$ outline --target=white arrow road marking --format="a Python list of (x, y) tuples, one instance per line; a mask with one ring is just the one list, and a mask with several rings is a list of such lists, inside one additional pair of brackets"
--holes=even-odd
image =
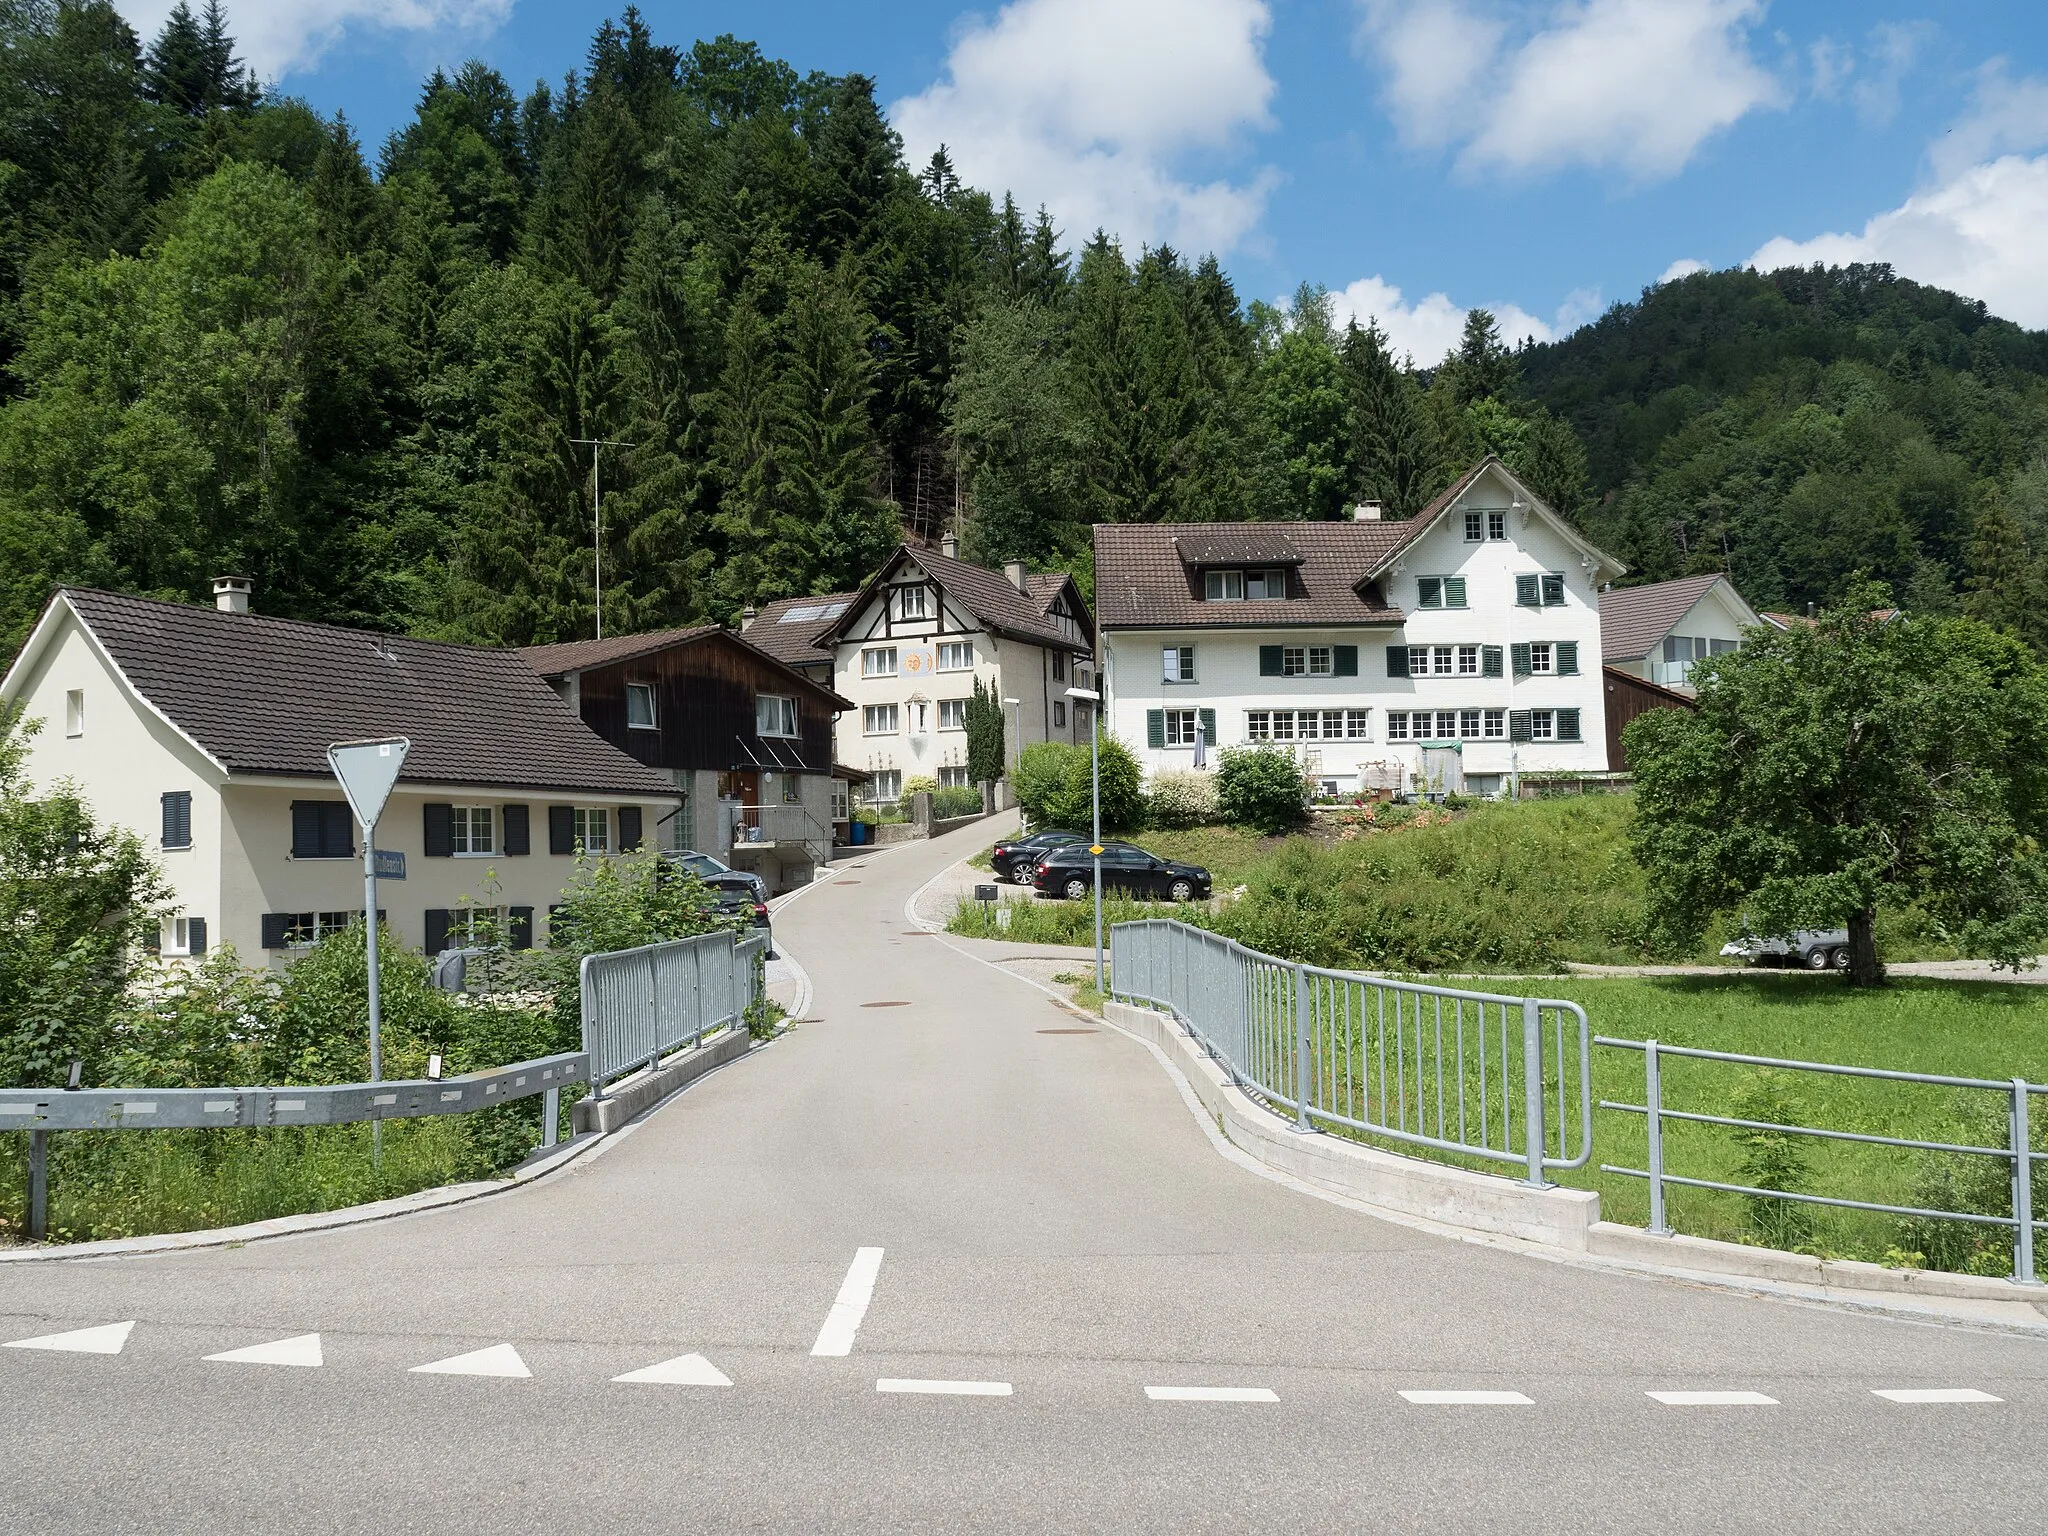
[(900, 1379), (884, 1378), (877, 1380), (876, 1391), (883, 1393), (898, 1393), (1008, 1397), (1013, 1394), (1011, 1384), (1006, 1382)]
[(489, 1348), (410, 1368), (410, 1372), (509, 1378), (529, 1378), (532, 1374), (511, 1343), (503, 1343)]
[(1272, 1403), (1279, 1401), (1277, 1395), (1269, 1388), (1253, 1387), (1154, 1386), (1149, 1384), (1145, 1389), (1147, 1400), (1160, 1401), (1216, 1402), (1249, 1402)]
[(1722, 1406), (1777, 1405), (1777, 1400), (1762, 1393), (1751, 1391), (1706, 1391), (1650, 1391), (1646, 1395), (1660, 1403), (1673, 1406)]
[(1935, 1389), (1873, 1389), (1875, 1395), (1892, 1402), (1903, 1404), (1969, 1403), (2001, 1403), (2003, 1399), (1976, 1389), (1958, 1388), (1939, 1388)]
[(120, 1354), (135, 1323), (132, 1320), (9, 1342), (3, 1347), (103, 1354)]
[(1399, 1395), (1409, 1403), (1421, 1405), (1533, 1406), (1532, 1399), (1518, 1392), (1493, 1390), (1425, 1390), (1400, 1390)]
[(858, 1329), (871, 1301), (884, 1251), (882, 1247), (860, 1247), (857, 1251), (835, 1300), (818, 1334), (811, 1352), (813, 1356), (849, 1356)]
[(218, 1353), (203, 1357), (209, 1361), (304, 1367), (320, 1367), (325, 1365), (319, 1333), (313, 1333)]
[(700, 1354), (692, 1353), (613, 1377), (614, 1382), (724, 1387), (732, 1385), (731, 1380)]

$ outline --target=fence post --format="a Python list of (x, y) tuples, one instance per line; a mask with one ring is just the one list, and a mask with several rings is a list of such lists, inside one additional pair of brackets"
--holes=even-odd
[(1525, 1083), (1525, 1126), (1527, 1173), (1526, 1184), (1538, 1188), (1548, 1187), (1544, 1175), (1544, 1159), (1547, 1141), (1545, 1117), (1540, 1007), (1535, 999), (1524, 999), (1523, 1004), (1523, 1044)]
[(1297, 961), (1293, 965), (1296, 1063), (1296, 1131), (1306, 1133), (1312, 1131), (1308, 1110), (1310, 1087), (1310, 1032), (1306, 976), (1303, 964)]
[(1661, 1112), (1661, 1070), (1657, 1041), (1653, 1038), (1645, 1041), (1647, 1127), (1648, 1131), (1648, 1163), (1650, 1202), (1649, 1230), (1652, 1235), (1672, 1236), (1665, 1209), (1664, 1169)]
[(2015, 1222), (2014, 1247), (2014, 1280), (2022, 1284), (2037, 1284), (2033, 1248), (2033, 1221), (2031, 1205), (2031, 1164), (2032, 1160), (2029, 1121), (2028, 1084), (2016, 1077), (2013, 1081), (2010, 1126), (2013, 1169), (2012, 1205)]
[(560, 1087), (550, 1087), (543, 1091), (543, 1119), (541, 1147), (545, 1149), (554, 1147), (558, 1141), (560, 1102)]
[(585, 955), (579, 963), (579, 979), (582, 1049), (591, 1058), (590, 1097), (595, 1100), (604, 1098), (604, 1072), (611, 1064), (594, 1036), (595, 990), (592, 979), (591, 955)]
[(45, 1240), (47, 1227), (47, 1131), (36, 1129), (29, 1132), (27, 1236), (32, 1242)]
[(647, 1021), (649, 1053), (648, 1058), (648, 1069), (651, 1074), (658, 1069), (662, 1055), (662, 1034), (659, 1006), (660, 990), (655, 947), (650, 946), (645, 949), (647, 980), (645, 1017)]

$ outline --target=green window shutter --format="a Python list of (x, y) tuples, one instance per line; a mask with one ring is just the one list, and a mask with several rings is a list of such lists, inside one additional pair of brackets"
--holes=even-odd
[(1154, 750), (1164, 749), (1164, 709), (1153, 709), (1147, 711), (1147, 737), (1148, 747)]
[(1217, 743), (1217, 731), (1216, 714), (1214, 710), (1205, 708), (1200, 711), (1200, 722), (1205, 744), (1212, 747)]
[(1575, 707), (1557, 710), (1557, 734), (1560, 741), (1575, 742), (1580, 741), (1580, 710)]
[(1467, 607), (1467, 585), (1465, 577), (1453, 577), (1444, 579), (1444, 593), (1445, 605), (1450, 608), (1462, 609)]
[(1418, 578), (1418, 606), (1424, 608), (1437, 608), (1443, 606), (1444, 598), (1444, 584), (1442, 578), (1432, 577)]
[(1528, 742), (1532, 740), (1531, 710), (1510, 710), (1509, 715), (1509, 737), (1512, 742)]
[(1282, 647), (1277, 645), (1260, 645), (1259, 650), (1259, 675), (1264, 676), (1283, 676), (1283, 666)]
[(1578, 643), (1571, 641), (1560, 641), (1555, 648), (1556, 671), (1559, 675), (1570, 676), (1578, 676)]
[(1339, 645), (1334, 648), (1333, 662), (1334, 666), (1333, 675), (1340, 676), (1354, 677), (1358, 675), (1358, 647), (1354, 645)]
[(1547, 573), (1541, 577), (1541, 591), (1542, 601), (1545, 606), (1554, 606), (1563, 604), (1565, 600), (1565, 589), (1564, 578), (1561, 574)]
[(1532, 675), (1531, 645), (1525, 642), (1512, 644), (1512, 664), (1514, 676), (1520, 678)]
[(1503, 676), (1504, 656), (1503, 647), (1489, 645), (1482, 647), (1482, 676), (1490, 678), (1499, 678)]
[(1541, 598), (1539, 576), (1534, 573), (1521, 573), (1516, 575), (1516, 602), (1518, 606), (1537, 607), (1541, 606)]
[(1407, 678), (1411, 675), (1409, 667), (1409, 648), (1404, 645), (1390, 645), (1386, 648), (1387, 666), (1387, 674), (1389, 678)]

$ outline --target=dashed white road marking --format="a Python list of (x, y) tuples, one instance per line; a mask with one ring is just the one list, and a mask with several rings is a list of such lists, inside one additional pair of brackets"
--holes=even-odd
[(1493, 1390), (1400, 1390), (1399, 1395), (1410, 1404), (1429, 1405), (1532, 1406), (1533, 1400), (1520, 1392)]
[(1777, 1405), (1778, 1400), (1759, 1392), (1743, 1390), (1696, 1390), (1654, 1391), (1645, 1393), (1653, 1400), (1669, 1406), (1724, 1406)]
[(872, 1298), (884, 1252), (882, 1247), (860, 1247), (857, 1251), (811, 1350), (812, 1356), (849, 1356), (857, 1332)]
[(410, 1368), (410, 1372), (507, 1378), (529, 1378), (532, 1374), (511, 1343), (503, 1343), (489, 1348)]
[(1277, 1394), (1270, 1389), (1261, 1387), (1167, 1386), (1146, 1385), (1145, 1390), (1147, 1400), (1158, 1401), (1210, 1402), (1249, 1402), (1272, 1403), (1278, 1402)]
[(1924, 1388), (1920, 1389), (1873, 1389), (1873, 1394), (1888, 1401), (1903, 1404), (1981, 1403), (2002, 1403), (2004, 1399), (1976, 1389), (1960, 1388)]
[(694, 1352), (613, 1377), (612, 1382), (724, 1387), (732, 1386), (732, 1381), (702, 1355)]
[(1004, 1382), (902, 1379), (883, 1378), (876, 1381), (876, 1391), (882, 1393), (897, 1393), (1005, 1397), (1012, 1395), (1011, 1383)]
[(322, 1367), (324, 1363), (320, 1334), (314, 1333), (204, 1356), (209, 1361), (304, 1367)]
[(120, 1354), (135, 1323), (130, 1320), (77, 1330), (7, 1342), (4, 1347), (18, 1349), (29, 1349), (102, 1354)]

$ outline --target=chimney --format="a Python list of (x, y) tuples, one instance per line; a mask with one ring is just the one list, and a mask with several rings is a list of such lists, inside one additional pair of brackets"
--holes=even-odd
[(1806, 617), (1810, 620), (1815, 618), (1817, 605), (1814, 601), (1809, 601), (1806, 605)]
[(740, 621), (740, 628), (743, 633), (752, 626), (758, 617), (758, 611), (756, 607), (750, 604), (743, 608)]
[(1352, 514), (1354, 521), (1381, 521), (1384, 515), (1384, 505), (1379, 499), (1361, 500), (1354, 508)]
[(254, 583), (250, 578), (239, 576), (219, 576), (213, 579), (212, 586), (216, 608), (221, 612), (244, 614), (249, 613), (250, 599)]
[(957, 535), (950, 530), (942, 535), (940, 542), (940, 552), (945, 558), (956, 559), (960, 556)]
[(1007, 577), (1020, 593), (1029, 596), (1029, 586), (1025, 563), (1021, 561), (1010, 561), (1005, 563), (1004, 570)]

